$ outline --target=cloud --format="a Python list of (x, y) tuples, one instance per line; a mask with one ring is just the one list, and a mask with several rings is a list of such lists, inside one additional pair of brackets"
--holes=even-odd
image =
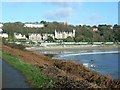
[(58, 20), (65, 19), (69, 18), (72, 13), (72, 8), (68, 7), (64, 8), (60, 8), (49, 12), (44, 15), (43, 17), (49, 20)]
[(102, 18), (98, 15), (94, 14), (95, 15), (91, 15), (90, 18), (91, 21), (97, 21), (101, 19)]

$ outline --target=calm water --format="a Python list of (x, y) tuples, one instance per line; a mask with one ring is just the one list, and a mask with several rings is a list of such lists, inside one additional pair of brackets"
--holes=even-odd
[(112, 76), (112, 77), (118, 79), (116, 78), (120, 78), (120, 69), (119, 71), (120, 65), (119, 67), (120, 63), (120, 56), (119, 58), (120, 54), (120, 51), (113, 50), (111, 51), (107, 51), (103, 50), (105, 51), (101, 50), (103, 51), (99, 50), (94, 50), (92, 51), (79, 51), (75, 52), (77, 51), (72, 51), (68, 53), (64, 52), (66, 53), (63, 52), (62, 54), (58, 54), (53, 57), (54, 58), (64, 60), (69, 60), (73, 61), (86, 65), (86, 64), (89, 65), (93, 65), (93, 67), (87, 67), (90, 68), (92, 70), (99, 72), (97, 73), (106, 74)]

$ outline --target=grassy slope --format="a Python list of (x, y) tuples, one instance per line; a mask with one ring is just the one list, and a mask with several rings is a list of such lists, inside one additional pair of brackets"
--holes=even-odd
[(12, 66), (18, 70), (23, 73), (23, 76), (24, 74), (27, 80), (33, 87), (44, 88), (48, 88), (52, 87), (52, 83), (53, 83), (52, 79), (51, 79), (48, 77), (47, 77), (40, 73), (40, 71), (36, 68), (29, 64), (23, 62), (17, 58), (14, 57), (6, 53), (5, 53), (0, 52), (0, 55), (2, 53), (2, 56), (3, 60), (4, 60), (10, 64)]

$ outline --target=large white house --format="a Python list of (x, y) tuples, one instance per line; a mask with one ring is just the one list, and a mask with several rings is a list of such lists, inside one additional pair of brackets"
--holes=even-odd
[(70, 36), (71, 37), (75, 37), (75, 30), (74, 30), (71, 32), (59, 32), (55, 30), (54, 34), (42, 33), (44, 34), (36, 33), (30, 33), (28, 34), (29, 38), (29, 40), (33, 41), (34, 42), (40, 42), (48, 39), (49, 36), (53, 38), (53, 39), (57, 38), (55, 39), (64, 39)]
[(29, 33), (28, 37), (29, 35), (29, 40), (36, 42), (41, 42), (42, 41), (42, 37), (41, 34), (37, 33)]
[(0, 32), (2, 32), (3, 31), (0, 27)]
[(72, 32), (67, 32), (63, 31), (65, 32), (60, 32), (55, 30), (55, 38), (58, 39), (64, 39), (70, 36), (71, 37), (75, 37), (75, 31), (74, 28)]
[(20, 33), (14, 33), (14, 37), (17, 39), (27, 39), (25, 35), (23, 35)]
[(40, 24), (32, 23), (33, 24), (29, 23), (25, 23), (24, 26), (25, 27), (36, 28), (40, 28), (44, 27), (44, 24)]
[(6, 33), (0, 33), (0, 37), (4, 38), (8, 38), (8, 34)]
[[(42, 33), (29, 33), (28, 36), (29, 40), (33, 41), (34, 42), (41, 42), (46, 40), (50, 37), (52, 37), (54, 39), (64, 39), (70, 36), (71, 37), (75, 37), (75, 30), (74, 30), (71, 32), (64, 32), (66, 31), (62, 32), (58, 31), (55, 30), (54, 34)], [(14, 33), (14, 37), (17, 39), (27, 39), (26, 36), (19, 33)]]
[(2, 31), (3, 24), (1, 22), (0, 25), (0, 37), (4, 38), (8, 38), (8, 34), (6, 33), (2, 33), (3, 29)]

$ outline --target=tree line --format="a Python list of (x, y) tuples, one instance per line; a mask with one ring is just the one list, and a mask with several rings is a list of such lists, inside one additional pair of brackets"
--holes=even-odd
[[(92, 26), (82, 25), (84, 26), (78, 25), (77, 26), (71, 25), (64, 25), (64, 23), (54, 22), (50, 22), (42, 21), (39, 23), (43, 23), (45, 26), (41, 28), (34, 28), (24, 27), (24, 23), (20, 22), (8, 23), (4, 23), (2, 28), (4, 33), (7, 33), (11, 38), (14, 37), (14, 32), (20, 33), (24, 35), (28, 36), (28, 33), (45, 33), (54, 34), (55, 28), (58, 31), (72, 31), (74, 28), (76, 31), (76, 33), (74, 38), (70, 37), (69, 37), (65, 39), (64, 40), (64, 41), (69, 42), (73, 41), (78, 42), (96, 42), (94, 41), (99, 42), (120, 42), (120, 25), (115, 24), (112, 29), (111, 26), (112, 25), (108, 25), (104, 24), (105, 25)], [(96, 28), (99, 30), (95, 31), (91, 30), (94, 28)]]

